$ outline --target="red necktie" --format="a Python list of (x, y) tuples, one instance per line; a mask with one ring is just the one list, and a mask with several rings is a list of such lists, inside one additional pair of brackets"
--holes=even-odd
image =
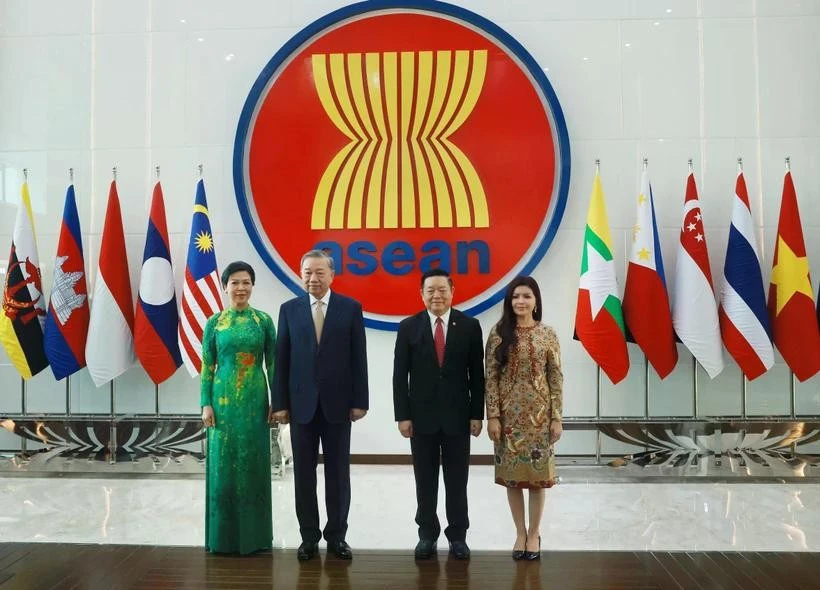
[(439, 316), (435, 322), (434, 341), (438, 362), (441, 367), (443, 364), (445, 348), (445, 339), (442, 320)]

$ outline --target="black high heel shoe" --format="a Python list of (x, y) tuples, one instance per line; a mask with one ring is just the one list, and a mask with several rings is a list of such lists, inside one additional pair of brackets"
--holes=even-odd
[(526, 535), (525, 537), (525, 549), (523, 550), (519, 550), (513, 549), (512, 552), (512, 559), (516, 561), (522, 560), (525, 559), (526, 551)]
[(524, 551), (523, 559), (530, 561), (539, 560), (541, 557), (541, 538), (539, 534), (538, 541), (538, 547), (539, 547), (537, 552), (533, 551)]

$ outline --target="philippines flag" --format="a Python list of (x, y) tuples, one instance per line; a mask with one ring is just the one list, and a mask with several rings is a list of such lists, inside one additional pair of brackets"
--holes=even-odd
[(122, 374), (132, 366), (135, 360), (133, 339), (134, 311), (120, 205), (115, 180), (110, 185), (109, 196), (101, 243), (99, 264), (94, 286), (86, 352), (86, 360), (90, 376), (98, 387)]
[(204, 186), (204, 182), (200, 180), (197, 184), (183, 290), (178, 334), (180, 351), (187, 370), (193, 378), (200, 374), (202, 359), (202, 337), (205, 324), (212, 315), (223, 309), (219, 278)]
[(653, 197), (648, 175), (644, 169), (641, 181), (641, 189), (637, 201), (636, 223), (633, 229), (633, 242), (627, 272), (623, 304), (623, 310), (626, 326), (634, 342), (638, 344), (661, 379), (669, 375), (676, 365), (678, 358), (665, 279), (662, 256), (655, 215)]
[(774, 365), (774, 359), (769, 318), (767, 312), (764, 287), (755, 236), (755, 232), (744, 175), (741, 170), (737, 176), (731, 223), (724, 269), (724, 280), (720, 298), (719, 317), (722, 338), (727, 351), (735, 360), (747, 379), (754, 380)]
[(679, 248), (677, 256), (672, 315), (675, 332), (712, 379), (724, 369), (723, 352), (717, 310), (707, 249), (706, 237), (694, 175), (690, 172), (687, 181)]
[(85, 353), (90, 317), (80, 224), (76, 203), (74, 186), (70, 185), (66, 193), (63, 218), (55, 261), (53, 286), (45, 324), (45, 352), (56, 380), (60, 380), (76, 372), (86, 365)]
[(135, 320), (135, 348), (137, 356), (145, 370), (154, 383), (158, 384), (169, 378), (182, 363), (176, 333), (178, 322), (178, 315), (165, 212), (161, 186), (158, 181), (154, 188), (143, 258)]

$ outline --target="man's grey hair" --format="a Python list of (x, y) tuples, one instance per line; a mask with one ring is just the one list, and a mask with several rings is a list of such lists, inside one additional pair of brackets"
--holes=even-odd
[(329, 255), (326, 251), (318, 249), (312, 249), (305, 253), (302, 257), (300, 263), (300, 268), (304, 265), (304, 261), (309, 258), (317, 258), (326, 260), (331, 271), (335, 273), (335, 265), (333, 257)]

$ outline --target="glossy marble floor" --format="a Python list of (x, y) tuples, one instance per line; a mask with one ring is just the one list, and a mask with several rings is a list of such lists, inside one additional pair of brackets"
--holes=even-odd
[[(820, 551), (820, 484), (810, 483), (598, 483), (567, 475), (567, 482), (549, 490), (543, 525), (543, 547), (550, 550)], [(4, 542), (33, 542), (174, 545), (201, 545), (203, 541), (204, 480), (198, 478), (176, 479), (31, 478), (0, 477), (0, 538)], [(355, 549), (411, 549), (416, 541), (413, 473), (409, 466), (352, 466), (352, 501), (348, 540)], [(514, 537), (503, 488), (492, 484), (492, 467), (472, 467), (469, 486), (471, 526), (467, 540), (474, 549), (508, 550)], [(293, 548), (300, 542), (294, 510), (292, 473), (273, 480), (274, 546)], [(320, 504), (323, 485), (320, 466)], [(444, 523), (442, 496), (440, 514)]]

